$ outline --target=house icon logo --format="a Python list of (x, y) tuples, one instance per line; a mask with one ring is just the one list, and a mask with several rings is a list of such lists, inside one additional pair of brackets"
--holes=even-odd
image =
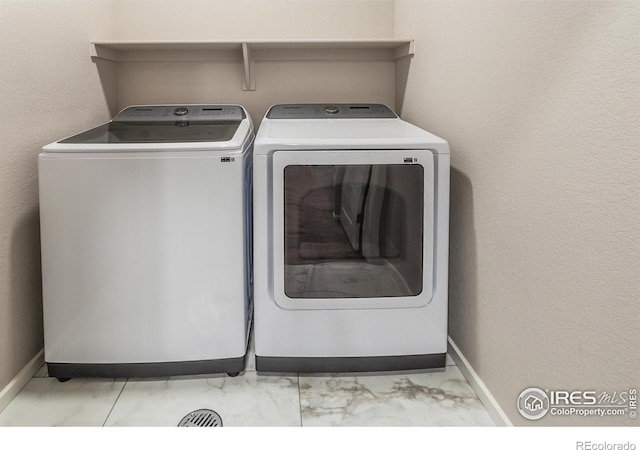
[(517, 408), (521, 415), (527, 419), (532, 420), (538, 420), (545, 416), (549, 409), (550, 402), (546, 393), (542, 390), (538, 388), (527, 388), (519, 395), (517, 402)]

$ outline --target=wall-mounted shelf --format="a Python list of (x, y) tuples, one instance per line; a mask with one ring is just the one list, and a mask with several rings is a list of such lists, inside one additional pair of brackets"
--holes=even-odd
[(414, 41), (409, 39), (324, 40), (317, 40), (194, 41), (100, 41), (91, 43), (91, 58), (119, 62), (234, 62), (243, 64), (242, 86), (244, 90), (255, 90), (255, 62), (260, 61), (376, 61), (385, 60), (394, 61), (414, 54)]

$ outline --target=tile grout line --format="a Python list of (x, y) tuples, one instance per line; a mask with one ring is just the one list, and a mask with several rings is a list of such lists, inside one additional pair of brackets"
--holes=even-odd
[(118, 395), (113, 404), (103, 423), (102, 427), (105, 427), (106, 423), (112, 412), (115, 407), (116, 404), (125, 388), (127, 383), (129, 382), (129, 378), (127, 378), (121, 389), (121, 390), (118, 394)]

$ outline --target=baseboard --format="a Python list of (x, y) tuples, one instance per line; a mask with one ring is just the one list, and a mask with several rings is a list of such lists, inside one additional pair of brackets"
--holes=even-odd
[(44, 351), (42, 348), (34, 357), (14, 378), (0, 393), (0, 412), (2, 412), (6, 407), (39, 370), (44, 363)]
[(467, 379), (469, 383), (474, 390), (494, 421), (499, 426), (514, 426), (511, 422), (483, 382), (463, 354), (450, 337), (448, 339), (448, 350), (450, 355), (455, 362), (462, 373)]

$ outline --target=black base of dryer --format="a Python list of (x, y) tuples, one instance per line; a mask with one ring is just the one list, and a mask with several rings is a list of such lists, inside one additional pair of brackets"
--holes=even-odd
[(256, 356), (256, 371), (261, 372), (273, 372), (324, 373), (357, 372), (399, 371), (408, 370), (433, 369), (444, 369), (446, 362), (446, 353), (435, 354), (391, 356), (369, 357), (266, 357)]

